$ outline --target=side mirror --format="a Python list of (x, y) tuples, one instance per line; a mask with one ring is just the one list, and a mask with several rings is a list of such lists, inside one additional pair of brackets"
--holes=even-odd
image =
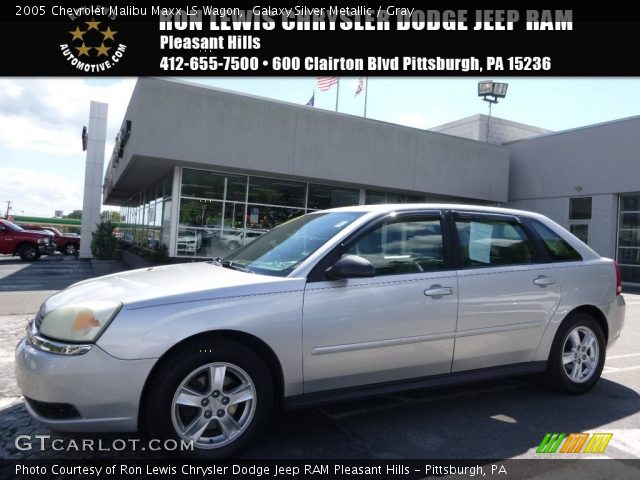
[(331, 280), (335, 280), (345, 278), (360, 278), (375, 277), (375, 268), (369, 261), (361, 257), (354, 255), (345, 255), (332, 266), (325, 270), (326, 277)]

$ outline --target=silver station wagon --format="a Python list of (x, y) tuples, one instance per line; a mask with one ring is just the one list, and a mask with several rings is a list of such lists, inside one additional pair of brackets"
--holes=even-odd
[(30, 413), (51, 429), (62, 431), (140, 431), (151, 437), (193, 441), (196, 453), (213, 457), (228, 456), (242, 447), (266, 425), (274, 407), (290, 408), (378, 394), (545, 371), (554, 387), (568, 393), (582, 393), (594, 386), (602, 373), (607, 346), (619, 337), (625, 314), (619, 269), (548, 218), (534, 213), (496, 208), (442, 204), (352, 206), (313, 213), (291, 220), (237, 250), (223, 260), (148, 268), (82, 281), (54, 295), (44, 303), (16, 350), (17, 379)]

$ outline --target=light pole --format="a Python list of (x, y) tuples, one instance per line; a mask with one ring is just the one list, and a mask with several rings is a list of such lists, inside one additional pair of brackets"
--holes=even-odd
[(478, 82), (478, 96), (481, 97), (485, 101), (489, 103), (489, 113), (487, 127), (486, 141), (489, 143), (490, 122), (492, 110), (492, 105), (498, 103), (498, 98), (505, 98), (507, 93), (508, 85), (507, 83), (500, 83), (489, 80), (487, 81), (482, 81)]

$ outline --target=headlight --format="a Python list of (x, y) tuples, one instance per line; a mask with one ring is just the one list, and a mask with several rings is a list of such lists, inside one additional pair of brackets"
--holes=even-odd
[(48, 244), (49, 242), (49, 238), (47, 237), (42, 237), (37, 240), (38, 245), (39, 244)]
[(52, 339), (73, 342), (94, 342), (116, 315), (122, 306), (120, 302), (106, 301), (96, 301), (62, 306), (47, 313), (40, 323), (39, 334)]

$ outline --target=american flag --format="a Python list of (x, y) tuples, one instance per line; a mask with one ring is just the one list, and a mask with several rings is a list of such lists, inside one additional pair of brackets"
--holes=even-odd
[(358, 83), (356, 87), (355, 96), (358, 96), (364, 89), (365, 91), (365, 77), (361, 77), (358, 79)]
[(337, 75), (332, 77), (317, 77), (317, 81), (318, 89), (321, 91), (326, 91), (330, 89), (333, 85), (338, 83), (338, 79)]

